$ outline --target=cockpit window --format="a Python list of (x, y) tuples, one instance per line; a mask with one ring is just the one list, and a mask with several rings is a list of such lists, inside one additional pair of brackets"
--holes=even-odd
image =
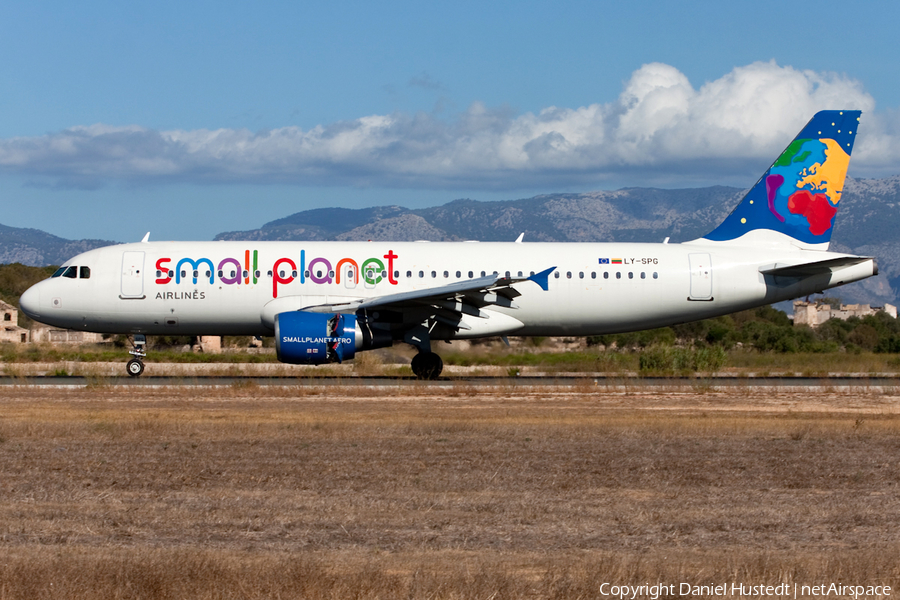
[(84, 279), (89, 279), (90, 277), (91, 271), (90, 273), (90, 268), (86, 266), (82, 266), (79, 270), (79, 278)]
[(64, 266), (58, 269), (51, 277), (52, 278), (60, 277), (66, 270), (68, 268)]
[(75, 266), (69, 266), (62, 275), (63, 277), (70, 278), (74, 279), (77, 278), (77, 267)]

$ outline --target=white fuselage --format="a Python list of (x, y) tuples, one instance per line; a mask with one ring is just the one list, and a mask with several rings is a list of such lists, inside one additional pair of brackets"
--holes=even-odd
[(807, 263), (846, 255), (784, 246), (767, 248), (699, 241), (681, 244), (582, 243), (392, 242), (143, 242), (95, 249), (72, 258), (65, 266), (89, 267), (89, 277), (56, 276), (34, 286), (21, 297), (21, 308), (34, 319), (54, 326), (106, 333), (139, 333), (155, 335), (273, 335), (273, 314), (441, 286), (497, 272), (517, 278), (556, 266), (545, 292), (533, 281), (515, 282), (515, 307), (490, 306), (480, 318), (468, 318), (469, 329), (436, 333), (435, 339), (506, 335), (589, 335), (646, 329), (715, 316), (812, 293), (873, 275), (877, 271), (872, 258), (842, 270), (799, 279), (775, 278), (760, 273), (765, 267)]

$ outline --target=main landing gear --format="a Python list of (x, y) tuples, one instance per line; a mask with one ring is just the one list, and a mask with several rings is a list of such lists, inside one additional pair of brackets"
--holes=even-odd
[(146, 357), (146, 353), (145, 349), (146, 343), (146, 336), (142, 334), (135, 334), (132, 345), (134, 347), (128, 352), (135, 357), (127, 362), (126, 369), (129, 375), (133, 377), (138, 377), (144, 372), (144, 366), (142, 359)]
[(430, 351), (420, 352), (412, 359), (411, 366), (412, 370), (418, 379), (429, 379), (433, 380), (438, 378), (442, 372), (443, 364), (441, 357), (435, 353)]
[(412, 359), (411, 366), (412, 371), (418, 379), (437, 379), (441, 374), (443, 367), (442, 359), (438, 355), (431, 351), (430, 334), (429, 329), (423, 324), (415, 327), (409, 331), (404, 336), (404, 341), (412, 345), (418, 349), (418, 354)]

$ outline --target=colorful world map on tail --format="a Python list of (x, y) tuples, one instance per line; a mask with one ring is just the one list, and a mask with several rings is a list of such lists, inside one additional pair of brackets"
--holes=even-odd
[(726, 220), (705, 238), (717, 241), (734, 240), (751, 231), (763, 229), (781, 232), (799, 241), (811, 244), (829, 243), (859, 122), (860, 111), (822, 111), (815, 115)]

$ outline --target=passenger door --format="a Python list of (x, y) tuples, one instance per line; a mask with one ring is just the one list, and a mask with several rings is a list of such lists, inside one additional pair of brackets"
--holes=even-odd
[(121, 293), (120, 298), (127, 299), (144, 298), (143, 287), (143, 266), (145, 253), (141, 251), (123, 251), (122, 266)]
[(712, 301), (712, 280), (711, 257), (709, 253), (694, 253), (689, 255), (690, 267), (690, 293), (689, 300), (702, 301)]

